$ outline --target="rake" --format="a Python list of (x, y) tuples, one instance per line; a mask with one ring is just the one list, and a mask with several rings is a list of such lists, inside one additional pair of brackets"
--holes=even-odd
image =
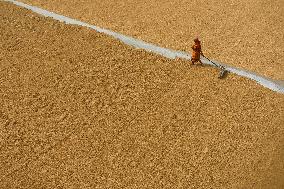
[(228, 72), (228, 70), (226, 70), (224, 66), (220, 65), (218, 65), (202, 54), (202, 56), (212, 63), (214, 65), (220, 69), (220, 72), (218, 78), (221, 79), (225, 77), (225, 76)]

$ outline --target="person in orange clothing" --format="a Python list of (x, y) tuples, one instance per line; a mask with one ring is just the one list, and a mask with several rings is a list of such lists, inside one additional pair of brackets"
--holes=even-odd
[(200, 59), (200, 55), (204, 55), (203, 54), (201, 50), (201, 43), (198, 38), (195, 38), (194, 41), (195, 43), (192, 47), (193, 50), (191, 60), (192, 64), (194, 65), (195, 62), (200, 62), (202, 66), (202, 64), (203, 64)]

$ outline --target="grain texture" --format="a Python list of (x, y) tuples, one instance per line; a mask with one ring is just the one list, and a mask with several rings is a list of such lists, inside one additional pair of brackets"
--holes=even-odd
[(231, 74), (224, 80), (218, 80), (218, 69), (206, 66), (190, 66), (189, 62), (181, 60), (171, 60), (144, 51), (131, 48), (112, 38), (82, 27), (67, 25), (38, 15), (8, 3), (0, 2), (0, 169), (0, 188), (160, 188), (282, 188), (283, 184), (284, 102), (283, 95), (271, 91), (247, 79)]
[(232, 65), (250, 70), (274, 79), (284, 80), (284, 1), (280, 0), (269, 1), (263, 0), (221, 0), (138, 0), (102, 0), (21, 0), (24, 2), (38, 6), (74, 18), (84, 21), (150, 42), (157, 44), (161, 46), (180, 50), (191, 51), (192, 41), (197, 35), (201, 38), (204, 52), (209, 58)]

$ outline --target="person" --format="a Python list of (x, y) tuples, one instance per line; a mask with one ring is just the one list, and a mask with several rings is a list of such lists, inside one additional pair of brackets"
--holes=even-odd
[(202, 66), (203, 64), (200, 59), (200, 55), (203, 55), (201, 48), (201, 43), (198, 38), (195, 38), (194, 41), (195, 44), (192, 47), (193, 50), (191, 60), (192, 65), (194, 65), (194, 63), (199, 62), (200, 62)]

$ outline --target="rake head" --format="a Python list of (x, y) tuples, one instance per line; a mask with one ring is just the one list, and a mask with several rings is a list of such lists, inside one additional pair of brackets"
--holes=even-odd
[(224, 66), (220, 66), (220, 70), (221, 68), (218, 78), (220, 79), (224, 78), (227, 74), (228, 72), (225, 68)]

